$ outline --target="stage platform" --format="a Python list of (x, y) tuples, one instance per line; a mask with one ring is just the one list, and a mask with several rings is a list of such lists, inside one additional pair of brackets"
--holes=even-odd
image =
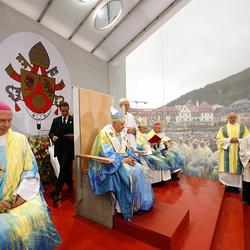
[(155, 196), (155, 204), (152, 210), (135, 216), (133, 222), (125, 222), (119, 214), (115, 218), (115, 230), (126, 234), (160, 249), (209, 249), (211, 245), (218, 218), (223, 199), (224, 191), (224, 186), (218, 182), (209, 180), (182, 176), (180, 181), (170, 181), (154, 186)]
[[(171, 207), (183, 208), (189, 210), (189, 221), (178, 236), (178, 241), (175, 241), (176, 245), (172, 246), (173, 249), (183, 250), (192, 250), (196, 249), (201, 250), (220, 250), (224, 249), (237, 250), (250, 249), (250, 242), (249, 238), (250, 226), (250, 206), (243, 206), (241, 195), (224, 192), (224, 187), (219, 182), (183, 176), (180, 182), (176, 182), (170, 181), (154, 187), (156, 198), (156, 204), (153, 209), (159, 208), (157, 204), (161, 204), (164, 211)], [(135, 234), (127, 230), (126, 234), (115, 229), (111, 230), (104, 227), (75, 214), (75, 197), (67, 195), (67, 189), (66, 184), (63, 191), (62, 198), (58, 203), (53, 202), (49, 194), (53, 190), (54, 184), (45, 185), (45, 197), (51, 211), (51, 217), (53, 222), (62, 238), (62, 244), (56, 249), (61, 250), (111, 250), (156, 250), (160, 248), (146, 242), (140, 239), (135, 238)], [(160, 212), (158, 216), (154, 216), (159, 222), (153, 221), (146, 227), (156, 228), (156, 231), (170, 224), (156, 218), (162, 217)], [(144, 221), (144, 217), (148, 213), (142, 213), (135, 217), (138, 222)], [(137, 221), (135, 222), (133, 226), (137, 226)], [(219, 206), (223, 198), (222, 206)], [(154, 241), (159, 239), (152, 238)], [(218, 213), (221, 208), (221, 214)]]

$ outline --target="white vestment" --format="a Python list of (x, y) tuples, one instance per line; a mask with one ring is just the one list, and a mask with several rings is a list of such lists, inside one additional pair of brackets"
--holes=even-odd
[(125, 115), (125, 131), (124, 131), (127, 138), (131, 147), (134, 149), (136, 149), (136, 136), (133, 134), (128, 134), (127, 131), (128, 128), (135, 128), (137, 132), (138, 128), (134, 117), (131, 113), (127, 112)]
[[(226, 173), (222, 172), (223, 173), (219, 173), (219, 181), (223, 184), (227, 186), (237, 187), (238, 188), (242, 188), (242, 175), (234, 174), (230, 173)], [(230, 142), (231, 138), (224, 138), (224, 143), (223, 147), (225, 150), (230, 146)]]
[(247, 182), (250, 182), (250, 162), (249, 164), (250, 156), (250, 136), (240, 139), (239, 140), (239, 146), (240, 150), (239, 153), (240, 159), (244, 168), (243, 171), (243, 180)]

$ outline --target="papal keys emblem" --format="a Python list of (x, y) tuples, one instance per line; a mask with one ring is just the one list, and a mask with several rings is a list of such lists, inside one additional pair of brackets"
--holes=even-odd
[[(21, 64), (20, 73), (17, 73), (14, 69), (10, 63), (5, 70), (10, 77), (16, 81), (20, 83), (21, 87), (17, 86), (10, 85), (6, 86), (6, 90), (9, 96), (15, 104), (15, 109), (17, 112), (21, 110), (20, 106), (18, 104), (19, 101), (23, 101), (27, 108), (28, 113), (33, 119), (37, 120), (38, 124), (43, 120), (47, 118), (50, 113), (52, 106), (56, 106), (55, 114), (58, 114), (58, 107), (60, 102), (64, 100), (64, 96), (54, 94), (65, 87), (64, 81), (62, 80), (58, 83), (56, 83), (56, 79), (53, 77), (59, 72), (56, 66), (50, 69), (49, 70), (50, 60), (46, 50), (41, 42), (39, 42), (33, 46), (29, 52), (29, 57), (30, 63), (25, 59), (20, 52), (16, 58), (16, 60)], [(40, 126), (37, 127), (40, 129)]]

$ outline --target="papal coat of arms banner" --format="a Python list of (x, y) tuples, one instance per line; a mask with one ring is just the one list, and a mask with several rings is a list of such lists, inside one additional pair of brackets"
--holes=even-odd
[(47, 134), (53, 118), (58, 114), (58, 106), (61, 101), (68, 101), (71, 105), (71, 83), (67, 68), (62, 57), (56, 48), (47, 40), (40, 35), (28, 32), (23, 32), (14, 34), (2, 42), (0, 46), (1, 57), (0, 60), (0, 99), (8, 103), (12, 108), (14, 114), (13, 127), (17, 130), (28, 135), (41, 134)]

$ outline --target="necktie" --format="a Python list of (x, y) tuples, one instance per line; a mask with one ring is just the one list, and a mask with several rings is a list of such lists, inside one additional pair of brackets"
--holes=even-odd
[(63, 117), (63, 125), (66, 125), (66, 117)]

